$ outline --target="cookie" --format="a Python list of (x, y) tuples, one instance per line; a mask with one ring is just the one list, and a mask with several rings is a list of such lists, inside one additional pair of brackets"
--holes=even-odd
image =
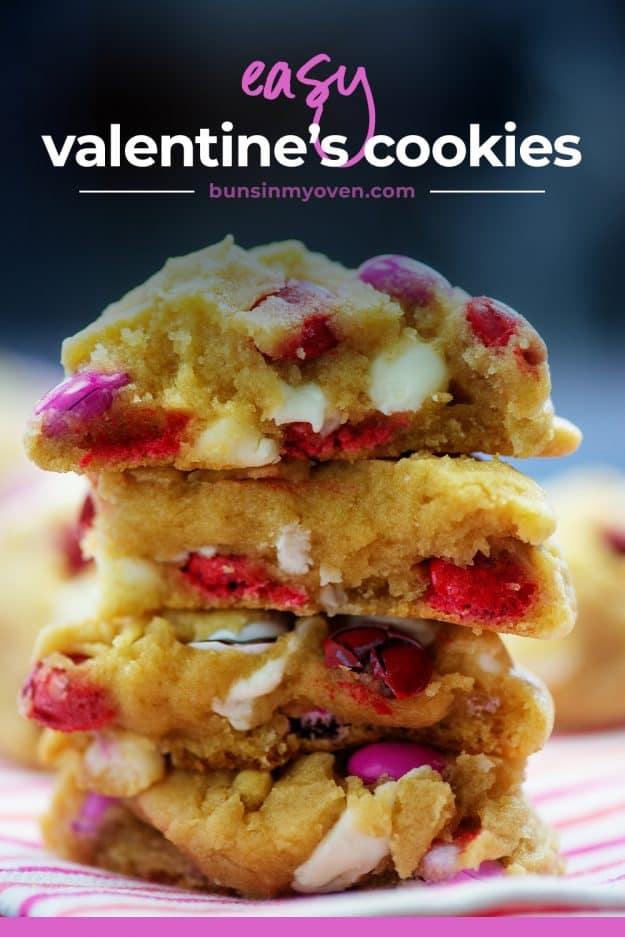
[(250, 898), (268, 898), (283, 894), (339, 891), (352, 887), (412, 880), (431, 883), (450, 880), (469, 869), (492, 874), (559, 871), (560, 866), (554, 839), (524, 799), (521, 789), (523, 765), (481, 755), (452, 755), (413, 744), (386, 743), (335, 755), (320, 752), (299, 757), (278, 772), (245, 770), (206, 772), (168, 770), (163, 778), (135, 797), (107, 798), (82, 790), (76, 779), (76, 760), (67, 764), (43, 828), (48, 845), (66, 858), (165, 883), (212, 890), (226, 889)]
[(565, 639), (537, 643), (532, 641), (513, 641), (511, 649), (515, 657), (542, 676), (552, 691), (556, 704), (556, 724), (560, 729), (579, 730), (609, 727), (625, 723), (625, 540), (625, 476), (613, 470), (597, 468), (576, 471), (552, 482), (550, 492), (558, 518), (558, 539), (569, 565), (578, 600), (578, 617), (574, 632)]
[(247, 251), (227, 240), (168, 263), (159, 273), (106, 309), (98, 320), (64, 343), (63, 360), (69, 378), (45, 397), (35, 410), (28, 437), (30, 455), (42, 467), (59, 471), (119, 469), (149, 465), (172, 465), (181, 470), (251, 468), (288, 460), (354, 460), (420, 450), (455, 453), (483, 452), (519, 456), (567, 454), (578, 446), (578, 429), (554, 417), (546, 350), (542, 339), (524, 318), (500, 302), (452, 288), (442, 275), (407, 257), (377, 257), (350, 271), (293, 241)]
[(103, 474), (95, 481), (96, 519), (88, 544), (98, 561), (104, 615), (137, 613), (160, 608), (271, 608), (305, 614), (370, 614), (441, 619), (475, 628), (545, 636), (567, 633), (574, 621), (574, 601), (565, 568), (555, 546), (547, 541), (554, 528), (554, 518), (538, 486), (503, 462), (421, 455), (393, 462), (381, 460), (319, 465), (302, 472), (255, 479), (213, 478), (211, 473), (181, 473), (167, 468)]
[(515, 759), (541, 749), (552, 728), (552, 703), (542, 684), (517, 674), (498, 635), (487, 633), (475, 637), (469, 630), (444, 623), (341, 616), (330, 622), (322, 616), (295, 619), (287, 614), (240, 612), (174, 613), (105, 621), (99, 620), (45, 630), (37, 645), (37, 662), (23, 690), (23, 714), (58, 733), (49, 742), (49, 761), (67, 746), (91, 752), (87, 761), (93, 768), (90, 784), (95, 790), (97, 773), (108, 783), (123, 784), (126, 770), (133, 777), (140, 776), (144, 764), (149, 778), (155, 761), (143, 742), (133, 747), (137, 736), (151, 741), (154, 754), (170, 756), (176, 764), (195, 767), (275, 767), (304, 751), (329, 750), (386, 738), (403, 738), (441, 745), (452, 751), (481, 752)]

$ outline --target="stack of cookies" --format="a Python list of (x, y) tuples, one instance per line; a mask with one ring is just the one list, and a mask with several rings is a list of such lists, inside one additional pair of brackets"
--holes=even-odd
[(558, 870), (555, 842), (521, 793), (526, 758), (544, 745), (552, 726), (552, 703), (543, 685), (515, 669), (498, 633), (552, 638), (570, 630), (575, 612), (567, 572), (552, 536), (555, 522), (539, 487), (497, 458), (477, 459), (472, 452), (520, 457), (567, 454), (580, 442), (576, 428), (554, 416), (544, 343), (524, 318), (497, 301), (470, 297), (428, 267), (400, 256), (377, 257), (353, 272), (291, 241), (245, 252), (229, 240), (168, 264), (63, 346), (68, 379), (40, 401), (28, 432), (29, 454), (45, 469), (84, 471), (92, 482), (94, 519), (82, 547), (97, 563), (101, 597), (81, 623), (44, 630), (22, 698), (24, 713), (47, 729), (43, 757), (59, 766), (59, 789), (44, 825), (49, 845), (66, 857), (159, 881), (263, 897), (292, 892), (321, 892), (408, 879), (434, 883), (465, 874)]

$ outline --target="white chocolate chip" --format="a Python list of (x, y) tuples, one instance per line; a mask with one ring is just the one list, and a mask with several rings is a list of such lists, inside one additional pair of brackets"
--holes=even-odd
[(390, 852), (389, 839), (384, 836), (371, 836), (357, 830), (354, 811), (348, 806), (339, 819), (317, 846), (309, 858), (295, 870), (292, 886), (293, 890), (303, 893), (341, 891), (358, 881), (361, 877), (374, 869)]
[(81, 769), (85, 786), (97, 789), (99, 793), (115, 797), (133, 797), (161, 779), (165, 772), (164, 760), (154, 744), (147, 738), (118, 730), (103, 730), (94, 734), (93, 739), (84, 753)]
[(223, 651), (227, 650), (250, 654), (262, 653), (270, 649), (277, 638), (288, 630), (285, 622), (271, 621), (260, 621), (247, 623), (240, 631), (236, 632), (226, 628), (220, 628), (205, 638), (191, 642), (187, 646), (195, 649)]
[(340, 584), (342, 581), (342, 576), (341, 572), (338, 568), (321, 563), (319, 569), (319, 579), (321, 587), (331, 584)]
[(288, 657), (284, 656), (271, 659), (258, 669), (250, 677), (238, 679), (231, 687), (225, 700), (213, 699), (212, 708), (214, 712), (226, 718), (234, 729), (241, 731), (247, 731), (253, 727), (253, 704), (256, 699), (267, 695), (277, 688), (282, 680)]
[(455, 844), (436, 844), (424, 855), (419, 868), (419, 876), (428, 882), (441, 882), (454, 876), (460, 867), (460, 849)]
[(503, 671), (503, 667), (501, 661), (497, 659), (494, 655), (486, 652), (481, 652), (477, 658), (478, 665), (484, 672), (492, 674), (499, 674)]
[(235, 632), (227, 628), (221, 628), (207, 636), (204, 640), (237, 641), (253, 641), (274, 639), (287, 632), (288, 628), (287, 624), (283, 621), (270, 620), (266, 621), (262, 620), (248, 622), (241, 630)]
[(322, 389), (314, 383), (307, 383), (294, 388), (282, 381), (281, 386), (283, 400), (280, 405), (273, 409), (268, 415), (277, 425), (281, 425), (295, 422), (301, 422), (310, 424), (314, 432), (320, 433), (331, 416), (327, 399)]
[(369, 395), (377, 410), (386, 415), (401, 412), (414, 412), (419, 410), (427, 398), (443, 388), (447, 380), (447, 370), (441, 357), (430, 345), (420, 341), (412, 331), (407, 330), (395, 345), (387, 349), (374, 359), (371, 365)]
[(140, 590), (147, 592), (159, 588), (160, 582), (159, 577), (150, 561), (132, 557), (125, 557), (108, 558), (99, 564), (99, 571), (101, 582), (104, 589), (104, 582), (108, 581), (119, 588)]
[(348, 596), (344, 589), (332, 584), (329, 584), (322, 587), (319, 594), (320, 599), (320, 603), (325, 612), (330, 615), (336, 614), (339, 609), (348, 603)]
[(297, 522), (293, 522), (282, 527), (276, 542), (278, 564), (281, 570), (291, 575), (302, 575), (308, 572), (312, 565), (311, 552), (311, 536), (310, 531), (304, 528)]
[(218, 547), (214, 546), (202, 546), (193, 552), (205, 558), (212, 558), (219, 552)]
[(171, 563), (180, 566), (185, 564), (188, 560), (190, 555), (188, 551), (182, 551), (174, 555), (166, 556), (158, 554), (154, 557), (156, 562), (161, 563)]
[(241, 678), (231, 685), (225, 700), (214, 699), (212, 703), (213, 711), (227, 719), (235, 730), (248, 731), (256, 724), (254, 717), (254, 702), (274, 691), (282, 681), (287, 664), (290, 658), (299, 648), (302, 642), (310, 633), (313, 626), (310, 620), (300, 619), (291, 633), (287, 636), (285, 653), (280, 657), (270, 659), (247, 678)]
[(258, 654), (267, 652), (273, 646), (273, 642), (260, 641), (256, 642), (248, 642), (239, 644), (211, 639), (212, 640), (188, 642), (187, 646), (198, 650), (223, 651), (234, 651), (245, 654)]
[(214, 465), (218, 467), (252, 467), (266, 465), (279, 461), (279, 449), (275, 440), (262, 436), (256, 428), (229, 414), (219, 418), (205, 429), (196, 441), (193, 449), (190, 453), (191, 457), (202, 461), (207, 465)]

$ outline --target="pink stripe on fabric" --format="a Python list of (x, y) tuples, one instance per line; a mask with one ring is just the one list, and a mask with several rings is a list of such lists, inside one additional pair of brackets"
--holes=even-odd
[(592, 875), (603, 871), (607, 871), (625, 863), (625, 854), (619, 858), (609, 861), (596, 866), (586, 867), (577, 871), (567, 873), (566, 878), (579, 878)]
[[(86, 898), (98, 895), (113, 895), (119, 898), (119, 891), (114, 889), (86, 889), (65, 891), (65, 886), (58, 886), (59, 890), (55, 892), (40, 892), (25, 899), (20, 905), (19, 916), (28, 916), (29, 911), (39, 902), (51, 898), (66, 898), (81, 897)], [(182, 894), (174, 896), (167, 894), (151, 894), (147, 896), (153, 901), (168, 901), (174, 905), (181, 904), (185, 905), (194, 904), (220, 904), (229, 906), (233, 904), (244, 905), (253, 903), (241, 899), (219, 896), (203, 895), (196, 897)], [(141, 896), (139, 888), (133, 895)]]
[(26, 847), (33, 848), (39, 851), (43, 851), (43, 846), (40, 842), (32, 840), (28, 840), (18, 837), (8, 836), (4, 834), (0, 834), (0, 843), (5, 842), (14, 845), (21, 845)]
[(10, 872), (31, 873), (45, 873), (75, 875), (83, 875), (87, 877), (100, 878), (109, 881), (120, 880), (120, 876), (111, 872), (95, 870), (88, 867), (74, 867), (70, 868), (64, 867), (37, 865), (17, 867), (11, 869)]
[[(103, 915), (125, 917), (130, 915), (160, 917), (164, 916), (165, 912), (169, 912), (169, 917), (192, 917), (203, 916), (193, 911), (177, 907), (175, 903), (170, 906), (155, 908), (151, 905), (117, 904), (113, 903), (104, 905), (89, 905), (83, 906), (77, 905), (58, 913), (58, 917), (66, 918), (83, 917), (87, 916), (96, 917)], [(205, 917), (219, 917), (219, 912), (211, 910)]]
[(6, 813), (0, 813), (0, 824), (4, 820), (16, 821), (17, 820), (33, 820), (33, 814), (32, 810), (24, 811), (8, 810)]
[(572, 784), (555, 788), (539, 793), (533, 793), (530, 795), (533, 803), (542, 803), (549, 800), (557, 799), (579, 793), (601, 789), (609, 785), (623, 783), (624, 779), (625, 771), (618, 775), (609, 777), (595, 778)]
[(585, 814), (580, 814), (560, 820), (555, 820), (551, 821), (551, 826), (557, 829), (563, 829), (615, 814), (621, 813), (625, 814), (625, 801), (612, 806), (601, 808)]
[(9, 783), (0, 783), (0, 793), (15, 791), (19, 793), (34, 788), (40, 788), (51, 789), (52, 785), (49, 778), (42, 777), (38, 779), (31, 779), (24, 781), (13, 781)]
[(568, 850), (562, 851), (564, 856), (570, 857), (587, 853), (610, 847), (612, 846), (625, 845), (625, 835), (612, 840), (608, 840), (599, 842), (595, 842), (581, 846)]

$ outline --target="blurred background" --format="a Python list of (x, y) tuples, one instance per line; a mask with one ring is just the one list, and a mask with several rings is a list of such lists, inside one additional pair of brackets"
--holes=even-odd
[[(57, 362), (61, 339), (94, 318), (101, 308), (155, 271), (167, 256), (185, 253), (232, 233), (243, 246), (294, 236), (350, 266), (383, 251), (410, 254), (429, 263), (472, 293), (493, 295), (516, 307), (534, 323), (549, 344), (557, 408), (584, 428), (586, 442), (575, 460), (611, 462), (625, 468), (625, 317), (621, 305), (625, 234), (625, 119), (625, 6), (621, 0), (502, 3), (498, 0), (362, 0), (289, 3), (285, 0), (102, 2), (39, 2), (9, 5), (3, 33), (5, 258), (1, 346)], [(241, 94), (240, 75), (252, 59), (287, 60), (294, 70), (319, 50), (329, 53), (334, 65), (365, 66), (377, 105), (377, 130), (398, 137), (411, 132), (433, 139), (446, 132), (467, 136), (469, 122), (480, 122), (483, 134), (502, 133), (505, 120), (516, 120), (519, 135), (575, 133), (582, 137), (583, 163), (574, 169), (442, 169), (437, 167), (374, 169), (363, 163), (347, 171), (310, 165), (297, 169), (53, 169), (41, 142), (40, 134), (107, 133), (110, 122), (122, 123), (122, 134), (193, 133), (229, 118), (240, 133), (264, 132), (271, 140), (288, 131), (304, 135), (311, 116), (302, 99), (271, 103)], [(412, 184), (418, 192), (414, 201), (210, 201), (208, 183), (250, 185), (263, 179), (272, 184)], [(326, 110), (323, 127), (361, 138), (365, 117), (360, 101), (344, 100)], [(195, 197), (84, 197), (77, 188), (138, 187), (197, 187)], [(428, 188), (546, 187), (546, 196), (430, 196)], [(541, 478), (560, 468), (546, 461), (523, 466)]]

